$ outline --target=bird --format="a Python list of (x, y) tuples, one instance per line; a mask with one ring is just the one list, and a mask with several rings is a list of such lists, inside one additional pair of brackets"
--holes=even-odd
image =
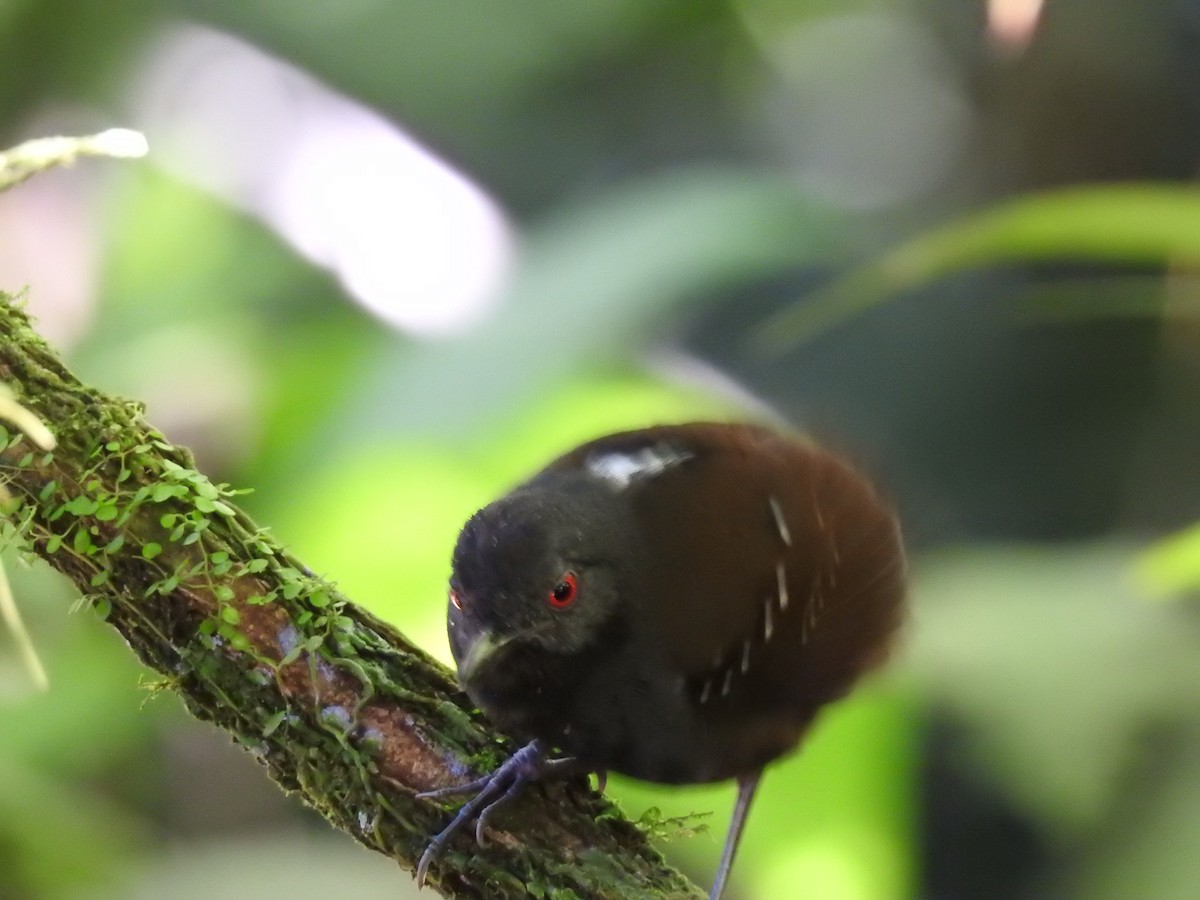
[(461, 688), (500, 731), (527, 743), (494, 772), (466, 784), (425, 792), (422, 799), (475, 794), (427, 848), (417, 868), (418, 885), (451, 837), (474, 818), (481, 847), (488, 818), (531, 781), (570, 774), (609, 772), (655, 783), (682, 785), (736, 780), (738, 795), (709, 898), (722, 895), (763, 769), (799, 746), (822, 707), (845, 696), (862, 675), (887, 660), (906, 618), (906, 559), (897, 515), (871, 483), (840, 456), (800, 436), (749, 423), (694, 422), (650, 427), (603, 436), (573, 448), (467, 520), (453, 550), (447, 609), (447, 633)]

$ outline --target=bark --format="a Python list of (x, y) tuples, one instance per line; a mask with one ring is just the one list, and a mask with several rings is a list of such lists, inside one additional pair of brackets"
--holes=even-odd
[[(445, 825), (454, 805), (415, 800), (414, 793), (468, 780), (495, 767), (514, 747), (495, 733), (454, 684), (449, 672), (387, 624), (347, 601), (333, 586), (315, 576), (236, 506), (228, 486), (213, 484), (196, 470), (191, 456), (145, 423), (139, 403), (110, 397), (79, 382), (31, 328), (25, 313), (7, 297), (0, 297), (0, 381), (57, 436), (55, 451), (41, 452), (11, 427), (0, 435), (0, 481), (11, 495), (3, 511), (16, 525), (25, 549), (71, 578), (87, 601), (180, 696), (191, 713), (224, 729), (258, 759), (284, 791), (297, 794), (335, 826), (411, 871), (432, 834)], [(581, 780), (536, 786), (489, 824), (490, 848), (478, 849), (472, 829), (464, 829), (430, 870), (428, 884), (449, 897), (695, 897), (699, 892), (650, 847), (644, 834)]]

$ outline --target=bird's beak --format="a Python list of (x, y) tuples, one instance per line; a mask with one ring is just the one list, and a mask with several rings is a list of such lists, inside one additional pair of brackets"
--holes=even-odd
[(461, 685), (466, 686), (478, 672), (497, 651), (512, 640), (511, 636), (498, 636), (485, 629), (474, 638), (458, 665), (458, 679)]

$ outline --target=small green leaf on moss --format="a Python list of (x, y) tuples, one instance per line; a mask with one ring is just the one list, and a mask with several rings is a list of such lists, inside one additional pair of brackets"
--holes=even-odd
[(98, 502), (92, 498), (82, 495), (74, 498), (67, 503), (64, 508), (68, 512), (74, 515), (90, 515), (96, 512), (99, 506)]
[(94, 574), (91, 578), (89, 583), (93, 587), (99, 587), (104, 585), (108, 582), (110, 575), (110, 570), (104, 569)]
[(287, 715), (286, 710), (280, 710), (270, 716), (264, 724), (262, 731), (262, 736), (266, 738), (271, 736), (284, 721)]
[(155, 542), (149, 542), (142, 547), (142, 557), (150, 561), (160, 555), (162, 551), (162, 546)]
[(96, 598), (93, 604), (94, 609), (101, 620), (107, 620), (111, 612), (112, 608), (110, 600), (105, 597)]
[(240, 613), (236, 607), (230, 605), (221, 608), (221, 618), (226, 622), (232, 625), (240, 624)]
[(99, 507), (95, 514), (98, 521), (110, 521), (116, 518), (118, 513), (115, 503), (107, 502)]
[(85, 528), (80, 527), (75, 532), (72, 544), (76, 553), (87, 553), (94, 548), (91, 538), (91, 536)]
[(43, 502), (47, 501), (53, 494), (58, 486), (57, 480), (50, 480), (44, 485), (39, 493), (39, 500)]
[(61, 547), (63, 542), (61, 535), (53, 534), (48, 540), (46, 546), (46, 553), (51, 554), (56, 553)]
[(303, 645), (297, 645), (291, 649), (288, 653), (283, 656), (277, 665), (280, 668), (286, 667), (296, 661), (304, 650)]
[(151, 499), (155, 502), (162, 502), (186, 492), (177, 485), (163, 484), (155, 485), (151, 492)]
[(109, 554), (115, 553), (123, 547), (125, 540), (124, 535), (117, 535), (105, 546), (104, 551)]

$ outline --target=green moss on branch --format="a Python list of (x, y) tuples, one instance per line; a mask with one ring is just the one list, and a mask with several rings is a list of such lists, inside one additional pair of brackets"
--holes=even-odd
[[(20, 433), (0, 432), (0, 481), (13, 497), (5, 511), (29, 550), (72, 579), (84, 597), (179, 694), (194, 715), (222, 727), (262, 762), (283, 789), (297, 793), (334, 825), (411, 870), (432, 833), (447, 822), (447, 810), (413, 799), (414, 793), (458, 782), (491, 767), (512, 748), (497, 737), (456, 688), (445, 668), (309, 571), (235, 505), (235, 492), (197, 473), (191, 456), (145, 424), (141, 405), (107, 396), (80, 383), (33, 331), (24, 313), (6, 297), (0, 297), (0, 381), (49, 426), (59, 442), (53, 452), (37, 451)], [(470, 834), (461, 835), (430, 872), (430, 883), (449, 897), (692, 897), (698, 891), (663, 862), (641, 833), (579, 781), (533, 790), (494, 823), (491, 850), (478, 851)]]

